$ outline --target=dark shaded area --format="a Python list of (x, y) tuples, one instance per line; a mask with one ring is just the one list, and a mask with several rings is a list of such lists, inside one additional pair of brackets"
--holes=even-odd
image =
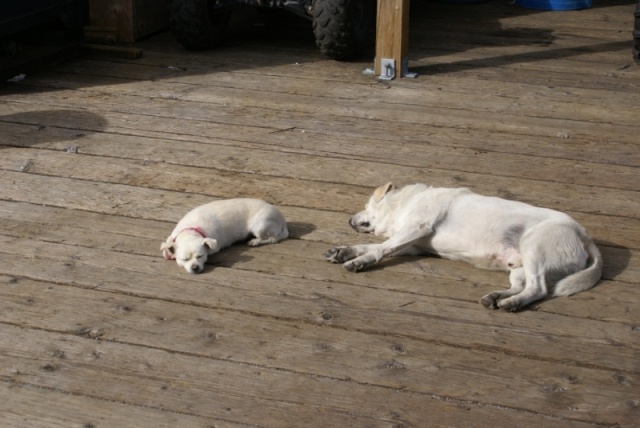
[(5, 132), (0, 138), (0, 151), (3, 147), (12, 146), (29, 147), (70, 138), (69, 133), (73, 137), (79, 139), (91, 133), (104, 129), (107, 121), (100, 115), (84, 110), (70, 110), (41, 110), (4, 115), (0, 115), (0, 123), (23, 125), (29, 126), (20, 128), (20, 138), (13, 138)]
[(3, 0), (0, 4), (0, 82), (41, 67), (55, 61), (72, 57), (78, 55), (83, 34), (82, 30), (84, 25), (88, 23), (88, 3), (83, 0)]

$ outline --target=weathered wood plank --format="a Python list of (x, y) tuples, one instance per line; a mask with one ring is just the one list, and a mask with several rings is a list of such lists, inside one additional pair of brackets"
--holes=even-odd
[[(509, 86), (503, 82), (490, 86), (477, 84), (477, 80), (466, 79), (467, 85), (461, 85), (461, 79), (454, 80), (454, 86), (442, 80), (431, 89), (424, 89), (417, 83), (393, 86), (383, 90), (369, 83), (358, 85), (343, 83), (332, 83), (326, 91), (319, 93), (306, 79), (290, 77), (282, 84), (282, 78), (274, 77), (268, 82), (261, 76), (243, 75), (236, 73), (211, 73), (204, 76), (176, 77), (147, 84), (136, 79), (130, 80), (119, 77), (105, 77), (83, 82), (83, 75), (73, 74), (56, 75), (59, 79), (58, 85), (87, 92), (87, 97), (96, 97), (93, 93), (98, 85), (104, 95), (109, 94), (108, 104), (114, 104), (116, 94), (132, 99), (118, 107), (122, 111), (130, 102), (132, 113), (140, 108), (139, 113), (150, 112), (149, 97), (162, 106), (174, 105), (177, 99), (199, 103), (185, 117), (212, 117), (195, 108), (202, 110), (202, 103), (211, 104), (211, 108), (222, 108), (220, 112), (224, 114), (229, 104), (228, 98), (237, 96), (234, 92), (251, 91), (251, 103), (242, 108), (264, 109), (280, 114), (281, 120), (287, 117), (282, 110), (260, 102), (268, 94), (276, 94), (280, 97), (288, 96), (301, 102), (313, 96), (317, 108), (312, 111), (305, 107), (297, 108), (294, 117), (302, 118), (301, 112), (313, 117), (324, 115), (336, 116), (337, 124), (348, 118), (406, 124), (434, 125), (431, 121), (439, 115), (449, 114), (452, 120), (446, 127), (456, 128), (455, 118), (464, 110), (469, 118), (477, 115), (476, 111), (501, 115), (501, 122), (509, 122), (523, 134), (526, 126), (521, 117), (542, 127), (544, 120), (558, 132), (566, 132), (567, 123), (559, 125), (561, 119), (582, 120), (588, 122), (567, 135), (574, 137), (589, 134), (585, 128), (589, 123), (607, 126), (611, 123), (628, 126), (610, 130), (612, 135), (622, 134), (624, 130), (637, 128), (633, 111), (638, 98), (633, 92), (621, 91), (616, 96), (616, 103), (604, 112), (601, 107), (602, 90), (558, 90), (554, 88), (520, 84)], [(325, 108), (335, 98), (357, 104), (345, 110), (335, 112)], [(140, 86), (149, 86), (141, 100)], [(156, 79), (148, 73), (138, 78)], [(246, 120), (252, 116), (241, 116), (239, 120)], [(45, 98), (45, 102), (51, 104), (52, 98)], [(161, 115), (165, 108), (154, 113)], [(442, 90), (443, 85), (447, 85), (447, 91)], [(262, 114), (255, 117), (259, 122)], [(385, 104), (388, 111), (384, 115)], [(37, 78), (32, 84), (39, 83)]]
[[(0, 165), (2, 169), (38, 174), (58, 176), (160, 188), (193, 191), (193, 183), (207, 182), (212, 170), (203, 171), (202, 167), (210, 161), (211, 145), (184, 144), (186, 154), (177, 154), (167, 163), (173, 146), (171, 141), (155, 144), (155, 152), (152, 158), (144, 147), (128, 149), (126, 144), (117, 144), (119, 163), (106, 163), (99, 157), (89, 155), (114, 153), (116, 148), (102, 143), (100, 151), (93, 151), (91, 141), (68, 141), (80, 154), (25, 148), (6, 148)], [(219, 159), (230, 159), (229, 164), (220, 164), (216, 178), (216, 187), (224, 187), (237, 176), (233, 171), (244, 175), (245, 186), (234, 189), (237, 194), (249, 192), (242, 187), (254, 188), (256, 193), (265, 195), (291, 193), (287, 201), (283, 196), (268, 196), (280, 199), (286, 204), (299, 205), (299, 199), (304, 198), (324, 204), (323, 208), (340, 211), (364, 204), (370, 195), (370, 185), (365, 188), (347, 185), (343, 188), (321, 176), (322, 171), (304, 174), (306, 166), (334, 163), (338, 169), (349, 161), (341, 159), (329, 160), (325, 157), (315, 155), (278, 152), (254, 149), (250, 153), (245, 149), (225, 145), (214, 148), (215, 156)], [(598, 186), (583, 187), (584, 191), (600, 196), (604, 193), (610, 194), (633, 195), (640, 186), (636, 181), (636, 168), (617, 167), (621, 174), (613, 175)], [(387, 177), (401, 177), (403, 172), (412, 177), (405, 182), (419, 181), (424, 170), (402, 165), (392, 165), (359, 161), (355, 168), (343, 173), (379, 174), (378, 180), (388, 181)], [(540, 166), (539, 170), (551, 176), (554, 169), (570, 170), (566, 181), (571, 182), (572, 178), (581, 175), (603, 177), (611, 166), (601, 165), (577, 169), (574, 162), (554, 162), (547, 159), (548, 167)], [(506, 181), (517, 175), (516, 162), (503, 156), (501, 160), (482, 159), (483, 155), (477, 154), (476, 162), (485, 164), (487, 173), (490, 166), (514, 164), (502, 178)], [(511, 186), (497, 191), (509, 195), (512, 188), (546, 186), (541, 177), (533, 182), (525, 179), (529, 177), (511, 179)], [(283, 188), (302, 179), (312, 180), (314, 184), (295, 197), (296, 190), (288, 192)], [(474, 164), (472, 158), (444, 155), (445, 161)], [(269, 177), (269, 183), (260, 187), (261, 174)], [(319, 198), (315, 192), (334, 195), (333, 199)], [(194, 167), (182, 166), (191, 160), (195, 163)], [(431, 166), (445, 168), (437, 160)], [(83, 159), (82, 168), (76, 167), (79, 158)], [(574, 209), (569, 202), (562, 209)], [(179, 158), (185, 158), (184, 163), (176, 164)], [(601, 207), (594, 206), (590, 211), (598, 211)], [(341, 203), (343, 198), (349, 200), (346, 204)], [(281, 161), (284, 155), (287, 160), (286, 164)], [(576, 180), (587, 184), (587, 180)], [(464, 186), (464, 180), (457, 179)]]
[[(470, 47), (451, 47), (447, 50), (438, 49), (433, 42), (433, 35), (428, 35), (425, 44), (430, 48), (419, 47), (411, 49), (411, 68), (420, 70), (423, 76), (413, 82), (397, 82), (380, 84), (370, 78), (360, 76), (361, 69), (371, 64), (335, 63), (297, 52), (281, 55), (265, 46), (263, 55), (256, 55), (256, 51), (217, 51), (200, 54), (196, 53), (186, 57), (178, 52), (171, 54), (166, 47), (170, 40), (163, 42), (160, 50), (151, 50), (140, 62), (128, 63), (132, 71), (118, 71), (118, 75), (123, 76), (141, 69), (138, 65), (145, 64), (148, 68), (138, 75), (140, 79), (167, 79), (194, 76), (220, 75), (230, 71), (240, 79), (248, 74), (276, 76), (295, 82), (300, 79), (311, 83), (315, 77), (327, 86), (326, 82), (348, 86), (350, 94), (354, 88), (362, 85), (386, 90), (395, 87), (424, 87), (423, 79), (428, 79), (430, 87), (446, 89), (458, 93), (463, 86), (473, 93), (485, 87), (485, 92), (501, 93), (500, 84), (512, 87), (531, 88), (534, 84), (541, 90), (555, 90), (556, 94), (552, 99), (560, 98), (563, 93), (584, 89), (588, 91), (605, 90), (620, 94), (624, 100), (628, 97), (623, 93), (633, 94), (640, 87), (635, 79), (628, 48), (628, 40), (591, 45), (572, 45), (553, 51), (528, 49), (523, 52), (523, 47), (517, 45), (509, 52), (504, 52), (504, 46), (472, 46), (473, 57), (469, 57)], [(105, 75), (105, 71), (94, 70), (92, 74), (99, 76)], [(591, 60), (596, 54), (602, 57), (597, 63)], [(558, 91), (557, 87), (563, 87), (564, 91)], [(107, 63), (106, 70), (113, 68)]]
[[(428, 421), (431, 426), (467, 426), (469, 417), (482, 424), (493, 424), (507, 416), (511, 422), (536, 420), (558, 426), (586, 426), (585, 422), (553, 419), (512, 409), (501, 410), (442, 400), (435, 397), (322, 377), (204, 358), (162, 350), (65, 335), (52, 341), (47, 332), (20, 329), (8, 326), (0, 331), (0, 357), (3, 361), (2, 380), (14, 380), (83, 396), (88, 395), (139, 406), (260, 426), (317, 426), (392, 427), (400, 423), (418, 427)], [(9, 339), (18, 333), (24, 339), (9, 347)]]
[[(560, 91), (556, 88), (530, 82), (536, 73), (519, 70), (521, 81), (517, 83), (485, 80), (479, 85), (477, 78), (429, 76), (430, 85), (426, 86), (418, 80), (378, 84), (367, 77), (346, 75), (340, 79), (331, 73), (324, 76), (301, 74), (296, 66), (282, 67), (267, 75), (241, 70), (218, 68), (212, 71), (200, 62), (185, 65), (186, 70), (166, 67), (166, 60), (147, 55), (145, 64), (132, 62), (125, 68), (119, 63), (105, 63), (101, 61), (84, 61), (80, 63), (64, 63), (56, 67), (54, 77), (62, 78), (66, 87), (67, 73), (80, 79), (72, 88), (92, 88), (104, 76), (106, 82), (114, 78), (113, 83), (126, 84), (128, 79), (135, 82), (153, 80), (158, 86), (156, 90), (148, 93), (150, 97), (157, 93), (171, 93), (171, 86), (176, 86), (176, 95), (181, 95), (179, 84), (188, 84), (198, 87), (234, 88), (253, 91), (318, 97), (319, 102), (325, 99), (359, 100), (365, 103), (383, 98), (390, 101), (398, 98), (396, 104), (412, 106), (447, 106), (454, 109), (460, 106), (470, 108), (479, 105), (485, 110), (490, 111), (512, 99), (513, 104), (502, 110), (505, 114), (530, 111), (538, 112), (543, 105), (546, 112), (557, 112), (563, 116), (579, 113), (575, 106), (601, 106), (602, 90), (586, 88), (564, 88)], [(592, 119), (601, 121), (618, 110), (624, 118), (632, 114), (624, 108), (633, 108), (638, 98), (636, 94), (622, 88), (612, 88), (608, 91), (616, 95), (616, 103), (610, 106), (611, 112), (592, 113)], [(315, 80), (327, 80), (331, 83), (321, 88), (313, 84)], [(26, 82), (30, 85), (42, 85), (42, 77)], [(319, 71), (328, 69), (324, 63), (312, 63)], [(93, 79), (93, 85), (86, 84), (87, 79)], [(489, 50), (486, 59), (492, 58)], [(125, 93), (132, 90), (123, 88)], [(442, 89), (446, 83), (446, 92)], [(532, 93), (522, 98), (528, 92)], [(520, 109), (516, 112), (514, 106)], [(616, 122), (621, 118), (616, 116)]]
[[(560, 365), (552, 362), (539, 362), (536, 374), (523, 371), (526, 360), (506, 355), (496, 358), (495, 354), (424, 343), (407, 338), (398, 341), (385, 336), (373, 336), (349, 330), (338, 330), (239, 313), (221, 313), (215, 310), (104, 292), (17, 279), (1, 289), (0, 322), (32, 329), (44, 329), (64, 334), (92, 331), (99, 332), (101, 340), (167, 350), (207, 358), (331, 377), (337, 379), (474, 402), (482, 406), (501, 404), (514, 408), (563, 418), (625, 424), (628, 416), (633, 418), (633, 411), (624, 403), (633, 398), (628, 387), (629, 380), (621, 373)], [(522, 381), (517, 395), (512, 392), (513, 373), (518, 373)], [(602, 394), (602, 385), (614, 384), (606, 396)], [(485, 367), (485, 373), (478, 373), (477, 367)], [(83, 328), (76, 323), (84, 321)]]
[(13, 380), (2, 380), (0, 384), (0, 394), (3, 398), (0, 402), (0, 422), (5, 427), (35, 427), (66, 428), (74, 426), (85, 427), (98, 426), (108, 428), (118, 428), (140, 424), (143, 420), (145, 425), (161, 428), (173, 428), (179, 426), (201, 427), (212, 426), (223, 428), (233, 428), (246, 427), (246, 425), (213, 418), (208, 418), (142, 406), (134, 406), (112, 400), (106, 400), (99, 398), (69, 393), (55, 388), (46, 388), (39, 385), (29, 384)]
[[(569, 191), (566, 184), (516, 180), (512, 177), (492, 176), (490, 191), (477, 190), (483, 193), (508, 195), (526, 202), (537, 203), (528, 199), (533, 194), (551, 192), (557, 196), (551, 196), (541, 204), (550, 208), (591, 212), (595, 211), (636, 218), (640, 208), (633, 205), (638, 201), (637, 192), (616, 191), (618, 197), (612, 198), (612, 189), (595, 188), (590, 185), (580, 186), (572, 185)], [(375, 168), (359, 162), (364, 168), (355, 174), (353, 168), (354, 163), (345, 160), (326, 158), (306, 157), (314, 167), (305, 169), (310, 174), (303, 178), (318, 180), (326, 180), (325, 168), (318, 168), (319, 162), (332, 163), (332, 170), (339, 174), (331, 177), (333, 181), (341, 176), (348, 175), (343, 181), (355, 184), (361, 183), (371, 185), (373, 180), (380, 180), (380, 177), (393, 177), (400, 183), (424, 181), (425, 171), (386, 163), (376, 163)], [(433, 179), (432, 185), (456, 186), (463, 185), (467, 182), (477, 183), (482, 181), (476, 174), (440, 169), (438, 180)], [(287, 169), (283, 170), (279, 163), (252, 162), (247, 170), (253, 173), (265, 173), (269, 175), (293, 174), (293, 168), (301, 168), (302, 157), (298, 157), (295, 162), (290, 162)], [(572, 194), (571, 206), (562, 205), (564, 197), (558, 198), (558, 195)], [(213, 161), (207, 151), (203, 151), (194, 155), (203, 160)], [(210, 132), (203, 122), (197, 122), (196, 126), (206, 133)], [(152, 127), (146, 115), (140, 117), (146, 127)], [(605, 206), (593, 201), (594, 194), (599, 201), (610, 200)], [(633, 168), (624, 174), (633, 182)], [(167, 123), (166, 117), (164, 120), (156, 119), (154, 125), (159, 126), (161, 122)], [(121, 119), (131, 123), (132, 118), (124, 114)], [(181, 154), (194, 157), (193, 152)], [(155, 159), (164, 161), (164, 156), (159, 156)], [(340, 167), (341, 163), (351, 165), (348, 167)], [(261, 166), (272, 171), (260, 170)], [(243, 157), (247, 157), (247, 152), (243, 151)], [(237, 158), (230, 157), (232, 162)], [(532, 164), (532, 169), (537, 168)], [(200, 146), (204, 150), (206, 146)]]
[[(165, 118), (171, 122), (182, 119), (190, 123), (184, 136), (172, 133), (173, 142), (186, 140), (249, 147), (256, 147), (309, 153), (315, 152), (324, 156), (345, 156), (359, 158), (383, 159), (417, 166), (417, 154), (430, 151), (436, 153), (443, 148), (456, 148), (459, 153), (479, 157), (511, 153), (517, 156), (510, 159), (531, 164), (534, 156), (554, 159), (587, 161), (589, 165), (613, 163), (620, 166), (640, 166), (640, 157), (635, 138), (632, 143), (616, 143), (617, 134), (608, 135), (605, 139), (599, 133), (586, 139), (567, 134), (560, 136), (522, 135), (514, 139), (513, 135), (476, 130), (435, 127), (427, 125), (404, 124), (400, 127), (393, 127), (388, 123), (344, 119), (340, 118), (256, 109), (241, 109), (242, 115), (234, 108), (217, 109), (215, 124), (211, 122), (209, 113), (198, 103), (187, 103), (177, 113), (173, 107), (176, 102), (160, 99), (142, 99), (122, 95), (123, 101), (117, 104), (108, 100), (102, 101), (112, 110), (130, 111), (130, 115), (148, 114)], [(114, 132), (124, 141), (133, 139), (132, 130), (117, 126), (119, 115), (109, 114), (110, 129), (104, 129), (107, 119), (90, 112), (74, 112), (66, 110), (63, 96), (55, 106), (49, 104), (54, 97), (50, 96), (41, 105), (30, 106), (9, 104), (0, 107), (5, 114), (0, 119), (22, 123), (25, 127), (8, 122), (1, 123), (6, 143), (44, 146), (49, 141), (76, 139), (86, 133)], [(79, 132), (59, 128), (61, 117), (74, 114)], [(82, 93), (73, 96), (91, 102), (92, 95)], [(201, 121), (206, 121), (211, 138), (201, 130)], [(327, 128), (322, 123), (322, 119), (334, 122), (337, 128)], [(450, 167), (461, 168), (454, 162)], [(312, 144), (319, 139), (322, 145)], [(168, 139), (166, 134), (158, 140)]]
[[(455, 97), (447, 97), (447, 102), (442, 101), (443, 93), (436, 88), (431, 93), (407, 100), (403, 99), (415, 91), (404, 91), (399, 87), (383, 92), (375, 88), (369, 88), (366, 97), (342, 97), (340, 103), (331, 102), (332, 98), (327, 97), (325, 104), (323, 94), (316, 92), (312, 96), (292, 94), (278, 90), (266, 91), (264, 86), (257, 90), (220, 86), (215, 88), (178, 82), (128, 80), (117, 77), (105, 77), (96, 82), (96, 77), (76, 74), (56, 74), (57, 88), (82, 90), (84, 86), (108, 94), (113, 90), (130, 95), (155, 95), (161, 98), (179, 99), (224, 106), (232, 104), (243, 108), (280, 109), (284, 103), (292, 110), (312, 114), (326, 114), (372, 120), (380, 120), (398, 123), (409, 123), (468, 126), (499, 131), (515, 130), (520, 133), (543, 132), (547, 135), (555, 135), (560, 131), (578, 135), (593, 133), (597, 130), (620, 134), (628, 133), (637, 128), (634, 112), (623, 108), (604, 112), (595, 105), (551, 101), (526, 103), (505, 97), (504, 93), (497, 95), (488, 92), (482, 97), (460, 93)], [(445, 123), (434, 122), (438, 115), (450, 118)], [(394, 102), (393, 93), (398, 93), (398, 101)], [(580, 121), (579, 125), (570, 121)]]

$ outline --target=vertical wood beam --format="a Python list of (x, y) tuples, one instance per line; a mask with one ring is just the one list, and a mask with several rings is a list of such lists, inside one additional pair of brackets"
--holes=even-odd
[(381, 77), (385, 77), (388, 71), (383, 67), (382, 60), (387, 58), (395, 61), (395, 77), (402, 77), (406, 69), (406, 60), (408, 52), (409, 34), (409, 16), (410, 0), (377, 0), (376, 48), (376, 53), (374, 71), (376, 76)]

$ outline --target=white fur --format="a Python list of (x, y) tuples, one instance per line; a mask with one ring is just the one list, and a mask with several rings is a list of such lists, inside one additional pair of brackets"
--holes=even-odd
[(358, 232), (371, 232), (389, 239), (380, 244), (333, 247), (323, 255), (329, 262), (342, 263), (349, 270), (355, 272), (365, 269), (388, 255), (419, 254), (434, 254), (448, 259), (465, 261), (481, 268), (510, 271), (511, 289), (492, 292), (481, 299), (481, 303), (488, 308), (498, 307), (511, 311), (515, 311), (550, 294), (554, 296), (570, 295), (593, 287), (601, 277), (603, 262), (599, 251), (583, 227), (566, 214), (554, 210), (536, 207), (520, 202), (479, 195), (465, 188), (434, 188), (421, 184), (411, 185), (398, 189), (389, 183), (376, 189), (363, 211), (350, 218), (350, 225)]
[[(188, 213), (179, 221), (171, 234), (161, 246), (165, 259), (175, 259), (180, 267), (184, 267), (188, 273), (201, 273), (209, 255), (216, 253), (236, 242), (244, 240), (252, 236), (247, 245), (254, 246), (276, 243), (288, 237), (288, 231), (285, 218), (277, 208), (262, 200), (241, 198), (215, 201), (195, 208)], [(206, 236), (202, 237), (198, 230), (202, 231)]]

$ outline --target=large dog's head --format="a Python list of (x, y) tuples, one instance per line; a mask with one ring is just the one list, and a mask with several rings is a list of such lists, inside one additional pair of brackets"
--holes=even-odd
[(358, 232), (365, 233), (381, 233), (380, 227), (385, 220), (387, 211), (384, 197), (396, 187), (390, 182), (377, 188), (365, 206), (365, 210), (358, 213), (351, 217), (349, 223), (352, 228)]
[(193, 230), (184, 230), (174, 237), (176, 238), (169, 237), (166, 241), (162, 243), (160, 248), (163, 253), (164, 258), (169, 260), (175, 259), (178, 265), (182, 267), (189, 273), (201, 273), (209, 255), (213, 254), (219, 251), (218, 244), (215, 239), (204, 236), (200, 232)]

